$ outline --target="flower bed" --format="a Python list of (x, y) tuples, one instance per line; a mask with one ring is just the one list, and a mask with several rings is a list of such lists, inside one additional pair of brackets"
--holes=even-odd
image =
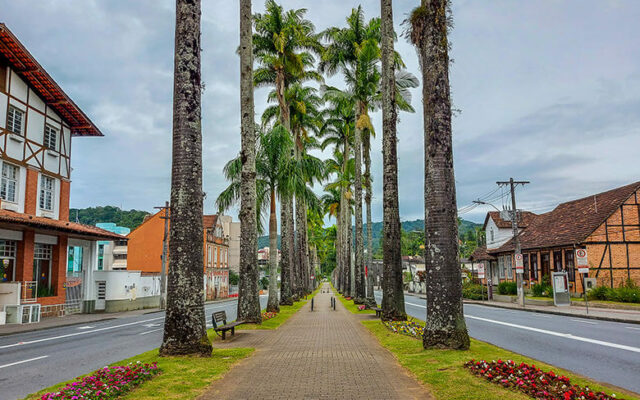
[(601, 400), (616, 399), (615, 393), (611, 396), (601, 392), (595, 392), (586, 387), (571, 384), (570, 379), (564, 376), (558, 376), (553, 371), (545, 372), (533, 365), (517, 364), (511, 360), (505, 361), (500, 360), (491, 362), (470, 360), (465, 365), (472, 373), (504, 387), (522, 392), (536, 399), (547, 400), (559, 399), (564, 400)]
[(359, 311), (364, 311), (366, 308), (366, 306), (364, 305), (358, 305), (357, 308)]
[(265, 321), (270, 319), (276, 317), (277, 313), (275, 312), (266, 312), (262, 313), (262, 320)]
[(138, 362), (122, 366), (105, 367), (83, 378), (80, 378), (62, 388), (59, 392), (47, 393), (42, 396), (41, 400), (55, 400), (59, 399), (64, 400), (108, 400), (115, 399), (119, 397), (141, 383), (150, 379), (155, 375), (160, 373), (156, 363), (148, 364), (143, 364)]
[(417, 339), (421, 339), (423, 335), (424, 330), (424, 326), (422, 324), (412, 321), (383, 321), (383, 324), (389, 329), (395, 333), (403, 334), (409, 336), (413, 337)]

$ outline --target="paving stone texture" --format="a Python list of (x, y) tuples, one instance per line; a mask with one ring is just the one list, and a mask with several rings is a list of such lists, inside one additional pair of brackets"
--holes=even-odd
[(360, 322), (360, 318), (346, 310), (337, 299), (336, 311), (331, 310), (329, 288), (326, 284), (323, 290), (315, 296), (314, 312), (310, 311), (310, 301), (277, 330), (269, 331), (240, 331), (232, 341), (222, 344), (216, 342), (216, 347), (257, 347), (254, 355), (242, 361), (221, 379), (212, 384), (199, 400), (231, 399), (432, 399), (430, 393), (402, 368), (395, 359)]

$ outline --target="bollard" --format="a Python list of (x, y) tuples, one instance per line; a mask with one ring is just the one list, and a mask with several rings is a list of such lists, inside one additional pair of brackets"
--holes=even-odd
[(311, 311), (313, 311), (314, 305), (314, 298), (312, 298), (311, 301)]

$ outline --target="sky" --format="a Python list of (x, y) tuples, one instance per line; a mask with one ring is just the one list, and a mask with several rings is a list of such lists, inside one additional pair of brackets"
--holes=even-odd
[[(542, 213), (560, 203), (640, 180), (640, 65), (639, 38), (640, 2), (633, 0), (541, 0), (536, 2), (452, 0), (453, 21), (450, 77), (454, 109), (453, 134), (457, 197), (461, 217), (481, 223), (489, 206), (467, 207), (475, 199), (483, 197), (500, 209), (508, 198), (495, 182), (511, 178), (532, 182), (516, 191), (519, 208)], [(0, 17), (58, 83), (106, 135), (101, 138), (74, 138), (72, 148), (71, 208), (106, 205), (151, 211), (169, 198), (170, 181), (173, 69), (174, 2), (170, 0), (0, 0)], [(227, 186), (221, 170), (226, 162), (238, 154), (240, 146), (239, 59), (235, 52), (240, 38), (238, 1), (204, 1), (202, 14), (203, 140), (205, 211), (213, 214), (215, 197)], [(414, 114), (401, 113), (398, 126), (399, 192), (401, 220), (423, 219), (424, 153), (420, 88), (413, 91)], [(307, 16), (320, 32), (330, 26), (343, 26), (352, 8), (362, 3), (366, 18), (379, 17), (379, 2), (371, 0), (281, 0), (284, 8), (308, 8)], [(381, 115), (377, 111), (372, 118), (378, 133), (372, 147), (374, 190), (373, 221), (382, 220), (382, 186)], [(403, 37), (395, 44), (410, 72), (421, 78), (416, 51)], [(418, 1), (396, 0), (393, 5), (396, 32), (404, 31), (401, 24)], [(259, 89), (255, 95), (257, 118), (266, 105), (267, 89)], [(252, 2), (255, 13), (264, 11), (263, 2)], [(327, 79), (329, 84), (342, 85), (340, 75)], [(237, 217), (237, 208), (228, 212)]]

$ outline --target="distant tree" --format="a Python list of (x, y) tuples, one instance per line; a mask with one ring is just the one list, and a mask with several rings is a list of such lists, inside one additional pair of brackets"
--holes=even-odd
[(120, 226), (129, 228), (132, 230), (141, 225), (145, 217), (149, 215), (148, 212), (140, 210), (122, 210), (118, 207), (112, 206), (100, 206), (81, 209), (71, 208), (70, 211), (70, 220), (75, 223), (77, 218), (78, 222), (87, 225), (94, 225), (97, 223), (114, 223)]

